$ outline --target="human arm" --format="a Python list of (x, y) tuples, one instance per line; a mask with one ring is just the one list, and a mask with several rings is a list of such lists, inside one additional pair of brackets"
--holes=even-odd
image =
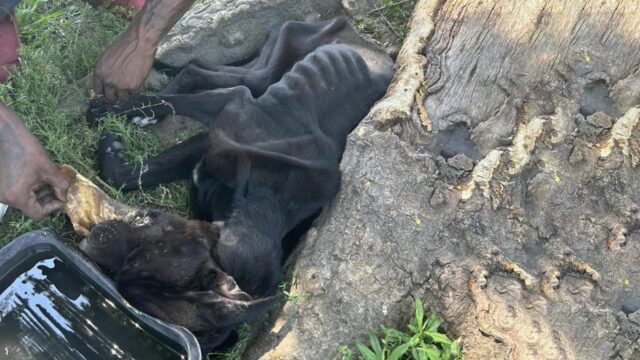
[(96, 95), (104, 95), (107, 100), (114, 100), (127, 101), (131, 95), (139, 92), (151, 70), (158, 45), (162, 39), (191, 6), (193, 0), (148, 0), (132, 21), (129, 27), (107, 50), (97, 64), (93, 76), (93, 87)]
[(66, 198), (68, 183), (61, 173), (49, 158), (41, 144), (37, 140), (26, 128), (17, 115), (4, 105), (0, 103), (0, 202), (7, 204), (20, 210), (32, 219), (38, 219), (62, 207)]

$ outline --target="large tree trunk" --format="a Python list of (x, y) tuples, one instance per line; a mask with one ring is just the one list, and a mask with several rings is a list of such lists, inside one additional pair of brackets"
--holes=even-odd
[(465, 359), (639, 359), (640, 307), (640, 191), (640, 140), (636, 125), (640, 118), (640, 6), (638, 1), (514, 1), (420, 0), (400, 58), (399, 72), (388, 96), (351, 135), (342, 166), (344, 174), (341, 193), (303, 241), (295, 266), (301, 278), (294, 292), (311, 294), (294, 308), (285, 307), (272, 327), (259, 336), (247, 358), (328, 360), (339, 357), (338, 346), (364, 340), (366, 333), (382, 324), (403, 327), (411, 311), (412, 297), (419, 297), (446, 320), (447, 330), (463, 339)]

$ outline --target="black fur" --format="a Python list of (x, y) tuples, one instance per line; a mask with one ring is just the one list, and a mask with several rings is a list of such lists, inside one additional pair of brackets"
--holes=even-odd
[[(348, 135), (385, 91), (392, 77), (392, 61), (385, 53), (361, 39), (343, 17), (316, 24), (289, 22), (272, 32), (257, 58), (241, 66), (221, 66), (208, 70), (192, 63), (184, 68), (161, 94), (139, 96), (128, 103), (116, 105), (95, 101), (86, 115), (91, 122), (109, 112), (124, 114), (129, 118), (152, 115), (159, 119), (171, 113), (188, 116), (208, 125), (209, 131), (164, 152), (137, 167), (126, 165), (120, 160), (116, 137), (108, 134), (99, 145), (101, 176), (116, 187), (128, 190), (194, 176), (191, 191), (191, 205), (195, 218), (209, 222), (222, 220), (224, 224), (209, 251), (212, 261), (234, 280), (252, 299), (272, 295), (280, 281), (283, 258), (283, 239), (321, 211), (337, 193), (340, 182), (339, 165)], [(129, 296), (150, 308), (160, 302), (159, 297), (142, 299), (144, 291), (136, 290)], [(174, 319), (159, 311), (150, 311), (154, 315)], [(162, 256), (154, 252), (155, 261), (162, 262)], [(94, 259), (104, 255), (88, 251)], [(188, 230), (179, 236), (190, 237)]]

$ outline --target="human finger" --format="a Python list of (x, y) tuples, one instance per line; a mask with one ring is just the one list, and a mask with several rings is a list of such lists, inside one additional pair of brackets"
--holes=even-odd
[(23, 203), (19, 204), (15, 204), (15, 207), (21, 211), (28, 217), (34, 220), (38, 220), (44, 217), (45, 215), (42, 207), (37, 199), (35, 192), (30, 192), (27, 199)]
[(43, 216), (48, 215), (57, 210), (59, 210), (63, 208), (65, 204), (61, 201), (57, 200), (52, 200), (48, 202), (45, 202), (47, 203), (41, 205), (41, 209)]
[(53, 169), (53, 173), (48, 175), (44, 176), (44, 181), (50, 185), (54, 193), (56, 198), (61, 201), (66, 202), (67, 192), (70, 185), (69, 183), (59, 170), (57, 169)]
[(43, 204), (56, 199), (55, 194), (53, 188), (49, 185), (48, 184), (39, 189), (36, 192), (36, 197), (37, 201), (41, 204)]

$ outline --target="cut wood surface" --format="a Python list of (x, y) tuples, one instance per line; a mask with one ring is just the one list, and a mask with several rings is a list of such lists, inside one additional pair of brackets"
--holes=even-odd
[[(403, 328), (412, 314), (413, 297), (421, 297), (430, 310), (442, 316), (450, 335), (463, 337), (464, 359), (640, 359), (640, 183), (639, 178), (640, 140), (637, 124), (640, 119), (640, 1), (594, 1), (435, 1), (421, 0), (418, 4), (402, 51), (396, 80), (386, 97), (351, 135), (342, 165), (344, 176), (340, 194), (304, 239), (294, 265), (300, 277), (292, 292), (309, 294), (293, 308), (286, 304), (274, 321), (258, 335), (246, 359), (341, 359), (338, 347), (365, 340), (369, 330), (377, 330), (381, 324)], [(415, 99), (417, 90), (421, 101), (432, 130), (426, 129)]]

